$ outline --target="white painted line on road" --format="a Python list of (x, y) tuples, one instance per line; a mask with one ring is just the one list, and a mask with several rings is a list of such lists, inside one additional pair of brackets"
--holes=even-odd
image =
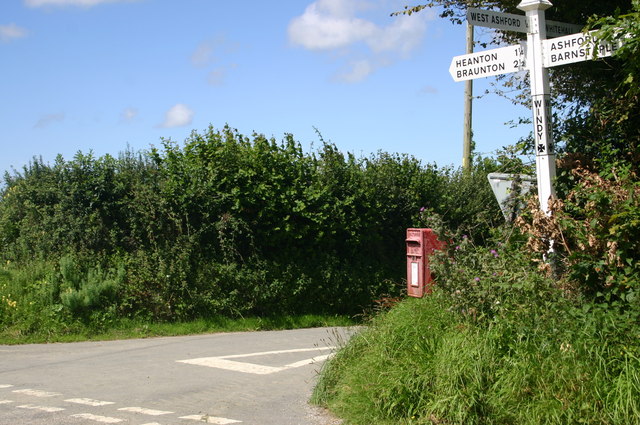
[(186, 360), (182, 360), (177, 362), (195, 365), (222, 369), (239, 372), (263, 375), (275, 373), (284, 370), (282, 367), (277, 367), (267, 366), (249, 363), (238, 362), (224, 359), (217, 357), (210, 357), (206, 358), (201, 358)]
[(13, 387), (13, 385), (7, 384), (0, 384), (0, 389), (8, 388)]
[(53, 392), (49, 392), (37, 390), (27, 389), (24, 389), (20, 390), (14, 390), (11, 392), (16, 393), (23, 394), (31, 396), (39, 397), (43, 398), (48, 397), (53, 397), (62, 395), (63, 394)]
[(108, 405), (115, 404), (114, 402), (95, 400), (86, 398), (75, 398), (71, 399), (68, 399), (64, 401), (67, 402), (84, 405), (91, 406), (95, 407)]
[(222, 356), (218, 356), (218, 358), (227, 359), (248, 357), (268, 355), (277, 354), (282, 354), (304, 352), (320, 351), (329, 350), (333, 350), (337, 347), (316, 347), (314, 348), (306, 348), (298, 349), (282, 350), (262, 352), (243, 354)]
[(11, 400), (0, 400), (0, 405), (3, 404), (9, 404), (14, 402)]
[(64, 408), (45, 406), (40, 406), (29, 404), (26, 405), (21, 405), (16, 407), (18, 408), (36, 410), (44, 411), (45, 412), (52, 413), (66, 410)]
[(123, 419), (116, 418), (103, 416), (95, 415), (88, 413), (81, 413), (83, 414), (78, 414), (70, 415), (70, 417), (85, 419), (94, 421), (96, 422), (112, 424), (117, 423), (123, 422)]
[(124, 411), (136, 413), (153, 416), (158, 416), (170, 414), (174, 413), (175, 412), (167, 411), (163, 411), (143, 408), (141, 407), (126, 407), (125, 408), (121, 408), (117, 409), (120, 411)]
[(146, 423), (141, 425), (161, 425), (160, 423), (154, 422), (152, 423)]
[(205, 415), (192, 415), (188, 416), (183, 416), (179, 419), (184, 419), (197, 421), (212, 424), (225, 425), (237, 423), (241, 423), (241, 421), (231, 419), (216, 417)]
[(243, 354), (212, 357), (207, 357), (183, 360), (176, 361), (182, 363), (210, 367), (245, 373), (264, 375), (271, 374), (294, 368), (296, 368), (322, 361), (332, 355), (330, 354), (318, 356), (296, 362), (283, 366), (276, 367), (235, 361), (227, 359), (237, 358), (256, 357), (268, 355), (283, 354), (306, 352), (325, 350), (332, 350), (336, 347), (317, 348), (283, 350)]

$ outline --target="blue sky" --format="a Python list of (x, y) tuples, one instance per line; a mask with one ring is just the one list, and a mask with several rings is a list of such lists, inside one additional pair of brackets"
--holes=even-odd
[[(192, 132), (228, 124), (248, 136), (254, 131), (279, 139), (289, 132), (308, 150), (321, 144), (314, 128), (340, 149), (365, 157), (379, 150), (411, 154), (426, 163), (461, 165), (464, 83), (455, 83), (448, 72), (452, 57), (465, 53), (465, 27), (452, 25), (429, 10), (410, 16), (390, 17), (389, 13), (402, 9), (407, 0), (279, 0), (275, 1), (169, 0), (2, 0), (0, 7), (0, 147), (0, 171), (22, 168), (34, 155), (52, 163), (58, 153), (70, 160), (77, 151), (116, 155), (127, 148), (141, 150), (160, 145), (163, 137), (181, 143)], [(528, 126), (511, 129), (503, 123), (530, 113), (493, 94), (474, 102), (474, 138), (479, 152), (491, 152), (529, 133)], [(482, 94), (492, 79), (475, 80), (474, 94)]]

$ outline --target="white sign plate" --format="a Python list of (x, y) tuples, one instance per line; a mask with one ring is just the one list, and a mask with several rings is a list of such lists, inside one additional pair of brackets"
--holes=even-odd
[(546, 20), (546, 31), (547, 37), (558, 37), (581, 32), (583, 27), (584, 26), (579, 25)]
[(588, 33), (580, 33), (543, 41), (543, 67), (550, 67), (562, 65), (605, 57), (611, 56), (620, 46), (620, 44), (614, 45), (605, 41), (599, 40), (595, 37), (595, 30)]
[[(515, 32), (527, 33), (529, 29), (529, 24), (526, 16), (492, 11), (472, 8), (467, 9), (467, 21), (473, 25), (486, 27)], [(578, 25), (546, 20), (546, 29), (547, 37), (557, 37), (580, 32), (583, 26)]]
[(454, 57), (451, 62), (449, 71), (455, 82), (462, 81), (508, 73), (526, 70), (526, 43), (483, 51)]
[(478, 9), (474, 8), (469, 8), (467, 11), (467, 21), (473, 25), (518, 32), (526, 33), (528, 30), (528, 25), (526, 16)]

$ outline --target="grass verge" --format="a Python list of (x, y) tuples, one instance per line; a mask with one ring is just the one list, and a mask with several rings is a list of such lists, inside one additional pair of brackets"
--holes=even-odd
[(80, 323), (55, 329), (43, 330), (27, 333), (19, 326), (10, 326), (0, 329), (0, 344), (5, 345), (36, 343), (75, 342), (93, 340), (110, 340), (203, 334), (210, 333), (279, 330), (318, 327), (351, 326), (355, 324), (354, 319), (344, 316), (303, 315), (295, 316), (282, 316), (247, 318), (234, 319), (223, 317), (200, 319), (186, 322), (164, 323), (154, 323), (140, 320), (120, 319), (102, 328), (87, 327)]
[(584, 314), (561, 302), (497, 321), (485, 322), (454, 311), (447, 294), (436, 291), (433, 296), (418, 300), (410, 299), (402, 302), (390, 311), (374, 319), (370, 326), (350, 340), (324, 368), (312, 399), (314, 403), (327, 407), (348, 424), (401, 424), (414, 425), (437, 424), (514, 424), (640, 424), (640, 345), (636, 332), (630, 332), (621, 325), (623, 320), (610, 311), (589, 311)]

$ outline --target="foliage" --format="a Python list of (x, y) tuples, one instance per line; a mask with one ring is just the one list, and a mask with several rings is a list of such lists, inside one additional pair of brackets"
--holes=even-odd
[(504, 221), (497, 202), (490, 186), (487, 181), (487, 174), (496, 171), (497, 164), (492, 160), (477, 157), (474, 167), (470, 170), (448, 170), (446, 192), (442, 194), (439, 205), (427, 204), (414, 216), (414, 227), (420, 227), (433, 228), (446, 240), (450, 239), (449, 235), (444, 235), (454, 229), (459, 234), (473, 235), (479, 241), (484, 241), (489, 238), (491, 230), (500, 225)]
[[(315, 152), (305, 153), (290, 134), (280, 142), (257, 134), (247, 137), (229, 127), (192, 134), (182, 145), (165, 139), (160, 146), (143, 153), (125, 152), (116, 157), (78, 153), (71, 161), (59, 156), (52, 166), (37, 158), (20, 173), (6, 174), (0, 200), (0, 258), (17, 266), (47, 268), (41, 277), (43, 297), (26, 287), (20, 297), (36, 297), (41, 306), (58, 310), (58, 316), (65, 322), (107, 323), (121, 317), (163, 320), (183, 320), (217, 315), (232, 316), (317, 313), (357, 314), (382, 295), (399, 295), (403, 274), (405, 229), (414, 225), (421, 206), (441, 214), (453, 226), (463, 226), (481, 239), (500, 216), (484, 175), (496, 166), (491, 160), (480, 160), (469, 177), (457, 170), (422, 164), (410, 156), (380, 152), (365, 159), (342, 153), (333, 144), (325, 143)], [(17, 316), (6, 317), (5, 324), (17, 322)]]
[[(640, 124), (640, 105), (638, 101), (638, 70), (640, 66), (638, 51), (640, 36), (638, 21), (638, 0), (617, 0), (605, 2), (594, 0), (565, 0), (555, 2), (545, 13), (547, 19), (583, 25), (587, 28), (601, 28), (597, 36), (606, 40), (624, 39), (623, 47), (615, 52), (614, 57), (549, 68), (554, 112), (554, 137), (558, 152), (581, 153), (597, 159), (601, 166), (607, 168), (609, 163), (627, 162), (633, 164), (640, 163), (637, 128)], [(416, 6), (408, 6), (398, 14), (411, 14), (427, 8), (437, 8), (441, 17), (449, 19), (455, 24), (464, 23), (467, 8), (475, 7), (517, 14), (523, 14), (517, 7), (520, 0), (433, 0)], [(528, 80), (510, 74), (498, 77), (494, 89), (495, 93), (508, 97), (515, 103), (530, 105)], [(496, 45), (513, 44), (523, 39), (526, 34), (497, 30), (490, 33), (495, 35), (489, 43)], [(533, 153), (533, 137), (527, 137), (517, 144), (522, 154)], [(526, 120), (513, 120), (529, 125), (528, 116)]]
[(633, 305), (637, 304), (638, 288), (640, 281), (640, 264), (638, 260), (640, 249), (640, 185), (637, 178), (629, 169), (612, 170), (610, 175), (600, 175), (582, 167), (576, 167), (570, 173), (577, 183), (568, 194), (564, 202), (557, 200), (552, 204), (553, 215), (543, 218), (534, 205), (530, 205), (531, 213), (519, 218), (518, 224), (529, 234), (529, 246), (532, 251), (542, 253), (547, 249), (542, 240), (554, 240), (557, 260), (561, 262), (573, 286), (583, 293), (610, 301), (623, 300)]
[(468, 238), (454, 240), (449, 252), (435, 258), (432, 266), (436, 271), (438, 283), (432, 295), (421, 299), (407, 299), (373, 320), (370, 325), (348, 343), (324, 368), (313, 401), (327, 406), (350, 424), (559, 424), (574, 423), (597, 424), (640, 424), (640, 365), (637, 317), (601, 307), (575, 296), (567, 297), (562, 285), (541, 275), (529, 256), (522, 252), (520, 238), (513, 235), (500, 247), (475, 246)]
[[(640, 24), (640, 1), (633, 0), (631, 12), (622, 14), (620, 9), (608, 16), (600, 14), (600, 18), (590, 20), (590, 27), (598, 28), (597, 37), (620, 46), (614, 53), (613, 66), (609, 69), (613, 83), (609, 88), (609, 93), (593, 101), (589, 113), (578, 114), (574, 120), (569, 121), (567, 129), (572, 130), (567, 142), (567, 148), (574, 152), (581, 152), (594, 158), (598, 167), (606, 172), (611, 168), (630, 165), (637, 174), (640, 161), (640, 135), (638, 131), (640, 124)], [(584, 132), (584, 125), (589, 128), (591, 132)]]
[[(490, 231), (500, 242), (477, 244), (459, 228), (452, 227), (434, 211), (425, 209), (419, 220), (434, 226), (448, 243), (445, 251), (433, 255), (431, 267), (438, 281), (432, 296), (419, 300), (406, 300), (379, 316), (327, 364), (314, 394), (315, 401), (327, 406), (354, 424), (567, 424), (640, 424), (640, 307), (638, 303), (640, 215), (638, 176), (638, 92), (639, 1), (576, 1), (559, 2), (546, 16), (557, 21), (584, 23), (594, 14), (606, 17), (591, 20), (592, 27), (601, 28), (597, 36), (609, 41), (624, 38), (624, 44), (611, 59), (577, 64), (552, 70), (556, 102), (556, 134), (562, 156), (557, 187), (563, 198), (550, 201), (550, 216), (539, 210), (537, 199), (530, 199), (529, 212), (520, 217), (517, 228)], [(466, 7), (491, 7), (513, 13), (518, 1), (505, 0), (476, 2), (438, 0), (404, 10), (407, 15), (431, 6), (441, 7), (441, 15), (461, 24)], [(513, 42), (517, 36), (498, 32), (494, 42)], [(512, 149), (526, 151), (526, 143)]]
[(56, 292), (51, 295), (55, 298), (59, 297), (61, 304), (65, 307), (75, 316), (87, 318), (91, 312), (107, 308), (115, 303), (119, 287), (124, 283), (125, 272), (122, 266), (116, 270), (103, 271), (100, 267), (89, 269), (85, 276), (80, 274), (72, 258), (64, 255), (60, 260), (60, 282), (53, 282), (52, 286)]

